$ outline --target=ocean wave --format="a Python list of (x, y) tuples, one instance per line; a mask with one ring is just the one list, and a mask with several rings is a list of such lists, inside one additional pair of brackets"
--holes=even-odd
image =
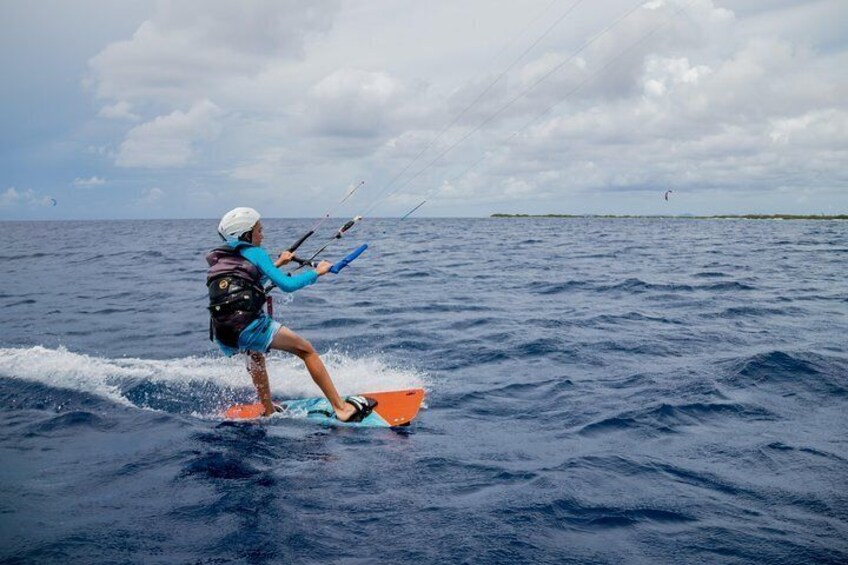
[(684, 325), (685, 321), (672, 319), (668, 317), (659, 315), (653, 315), (632, 311), (621, 314), (603, 314), (582, 322), (583, 325), (592, 326), (599, 324), (605, 324), (616, 325), (623, 321), (648, 322), (655, 322), (666, 325)]
[[(65, 391), (80, 392), (123, 405), (172, 413), (216, 417), (230, 404), (254, 399), (255, 394), (243, 358), (205, 357), (190, 357), (166, 360), (127, 358), (110, 359), (71, 352), (64, 348), (52, 349), (37, 346), (29, 348), (0, 348), (0, 377), (47, 386), (50, 393), (40, 392), (58, 398), (54, 405), (61, 406)], [(331, 350), (322, 357), (340, 393), (346, 395), (365, 392), (425, 386), (429, 380), (424, 374), (414, 370), (397, 368), (379, 356), (356, 358)], [(322, 395), (300, 360), (288, 355), (275, 352), (268, 356), (267, 363), (272, 391), (289, 398), (313, 397)]]
[(105, 418), (92, 412), (76, 410), (75, 411), (65, 412), (28, 426), (26, 433), (30, 435), (48, 434), (60, 431), (68, 431), (71, 433), (78, 433), (78, 428), (87, 428), (97, 430), (108, 430), (115, 427), (115, 423), (109, 421)]
[(199, 476), (211, 479), (223, 479), (227, 480), (251, 478), (263, 472), (240, 457), (219, 453), (211, 453), (199, 456), (183, 467), (181, 477), (194, 476)]
[(676, 292), (692, 292), (696, 287), (687, 284), (671, 283), (660, 284), (658, 283), (650, 283), (637, 278), (629, 278), (621, 282), (610, 285), (601, 285), (596, 288), (597, 291), (602, 292), (615, 291), (638, 292), (653, 290)]
[[(439, 398), (440, 406), (446, 409), (460, 409), (477, 415), (500, 414), (508, 414), (515, 418), (530, 413), (535, 415), (553, 405), (560, 403), (565, 406), (565, 395), (574, 391), (574, 382), (560, 374), (546, 379), (533, 379), (525, 382), (509, 383), (494, 387), (488, 386), (481, 390), (467, 391), (457, 394), (450, 395), (442, 393)], [(525, 406), (520, 410), (515, 410), (518, 405)]]
[(633, 527), (642, 523), (663, 523), (678, 524), (698, 521), (696, 517), (679, 508), (670, 508), (657, 505), (649, 506), (642, 504), (635, 505), (619, 504), (598, 505), (575, 497), (562, 497), (557, 499), (529, 505), (517, 506), (501, 512), (520, 521), (525, 519), (530, 527), (535, 524), (562, 529), (586, 531)]
[(779, 316), (795, 316), (803, 314), (803, 309), (796, 307), (786, 307), (780, 308), (761, 306), (733, 306), (716, 313), (706, 313), (701, 315), (706, 318), (734, 319), (741, 318)]
[(554, 283), (548, 282), (534, 281), (529, 284), (527, 288), (529, 292), (541, 295), (555, 295), (571, 291), (571, 290), (587, 288), (589, 284), (583, 281), (570, 280), (568, 281)]
[(848, 359), (842, 356), (829, 356), (811, 353), (789, 353), (778, 350), (774, 350), (722, 362), (727, 374), (721, 381), (735, 388), (757, 388), (772, 387), (785, 394), (809, 394), (824, 401), (829, 400), (833, 397), (844, 397), (848, 392)]
[(746, 421), (759, 420), (774, 420), (776, 416), (764, 408), (740, 403), (693, 402), (681, 404), (663, 403), (637, 410), (631, 410), (587, 424), (577, 431), (582, 435), (590, 436), (613, 432), (637, 430), (651, 434), (658, 433), (675, 433), (680, 427), (701, 425), (712, 423), (722, 425), (730, 419)]

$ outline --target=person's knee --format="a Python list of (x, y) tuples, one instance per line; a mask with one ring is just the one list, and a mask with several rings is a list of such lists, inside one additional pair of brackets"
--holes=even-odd
[(302, 359), (303, 359), (310, 355), (315, 354), (315, 350), (309, 341), (301, 338), (296, 345), (296, 349), (295, 354)]

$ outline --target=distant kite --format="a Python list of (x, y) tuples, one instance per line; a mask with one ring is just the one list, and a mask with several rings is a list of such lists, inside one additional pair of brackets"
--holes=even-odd
[(51, 197), (51, 198), (48, 199), (51, 201), (52, 207), (55, 207), (57, 205), (57, 201), (56, 199)]
[(669, 190), (664, 193), (664, 198), (667, 202), (669, 199), (669, 193), (670, 195), (673, 191), (671, 190)]

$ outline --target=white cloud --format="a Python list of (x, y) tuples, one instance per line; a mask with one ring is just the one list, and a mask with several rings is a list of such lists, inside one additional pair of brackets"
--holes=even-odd
[(252, 63), (219, 45), (197, 45), (191, 29), (176, 30), (166, 33), (154, 22), (147, 21), (138, 28), (132, 40), (113, 44), (89, 61), (94, 76), (92, 80), (99, 98), (127, 101), (153, 101), (180, 104), (200, 95), (224, 77), (246, 73), (245, 64), (252, 70), (256, 68), (256, 63)]
[[(533, 163), (538, 172), (563, 171), (568, 184), (592, 190), (652, 190), (659, 185), (686, 186), (698, 191), (720, 187), (768, 194), (779, 182), (804, 187), (804, 179), (817, 178), (813, 191), (824, 190), (841, 182), (840, 161), (848, 160), (848, 112), (844, 96), (837, 96), (839, 82), (831, 81), (822, 67), (834, 68), (808, 48), (774, 37), (731, 36), (719, 45), (684, 40), (679, 44), (656, 45), (634, 61), (624, 59), (635, 84), (642, 85), (637, 93), (613, 89), (598, 97), (589, 92), (535, 125), (510, 145), (508, 165), (490, 168), (489, 174), (508, 173), (519, 163)], [(733, 15), (702, 2), (687, 16), (704, 29), (694, 35), (709, 36), (714, 23), (733, 24)], [(540, 195), (546, 188), (555, 193), (563, 191), (541, 181), (535, 192)]]
[(79, 177), (75, 178), (72, 184), (78, 187), (90, 187), (99, 186), (104, 184), (107, 182), (103, 177), (93, 176), (89, 178), (81, 178)]
[(402, 103), (406, 90), (401, 81), (384, 72), (375, 72), (344, 68), (336, 71), (314, 85), (310, 91), (310, 109), (315, 130), (321, 134), (360, 137), (369, 137), (377, 135), (385, 130), (389, 115)]
[(668, 92), (669, 86), (685, 84), (695, 84), (703, 77), (713, 71), (706, 65), (692, 66), (687, 57), (674, 58), (662, 57), (648, 57), (645, 64), (645, 84), (652, 83), (662, 85), (662, 93)]
[(142, 192), (142, 194), (137, 201), (141, 206), (154, 206), (160, 202), (165, 194), (163, 190), (157, 187), (152, 187)]
[(10, 206), (19, 203), (24, 197), (24, 195), (13, 187), (9, 187), (4, 193), (0, 194), (0, 206)]
[[(717, 189), (755, 191), (768, 203), (774, 187), (843, 186), (840, 162), (846, 159), (848, 96), (846, 41), (836, 30), (840, 2), (752, 2), (730, 0), (652, 0), (640, 6), (631, 2), (583, 3), (484, 96), (394, 185), (404, 187), (389, 200), (402, 208), (421, 201), (416, 192), (435, 187), (457, 213), (485, 213), (486, 202), (554, 202), (575, 191), (638, 193), (659, 184), (689, 187), (689, 191)], [(339, 187), (361, 176), (380, 189), (426, 147), (565, 7), (541, 0), (525, 4), (387, 2), (383, 4), (276, 2), (268, 1), (238, 5), (227, 2), (165, 2), (127, 40), (109, 45), (90, 61), (91, 84), (102, 106), (99, 116), (116, 120), (102, 128), (127, 128), (122, 138), (96, 141), (120, 167), (174, 168), (196, 163), (210, 170), (204, 190), (226, 193), (237, 180), (259, 201), (277, 202), (280, 186), (292, 187), (291, 199), (299, 198), (301, 187)], [(550, 10), (496, 61), (491, 60), (502, 39), (545, 5)], [(632, 8), (637, 10), (577, 55), (575, 50)], [(481, 129), (437, 160), (432, 159), (479, 125)], [(318, 190), (308, 203), (319, 213), (326, 204)], [(532, 89), (489, 122), (493, 113), (532, 85)], [(404, 181), (429, 163), (433, 164), (407, 186)], [(491, 156), (466, 173), (486, 152)], [(815, 203), (816, 187), (805, 197)], [(117, 121), (139, 119), (139, 125)]]
[[(272, 182), (280, 176), (286, 164), (287, 157), (290, 157), (287, 150), (283, 148), (270, 148), (262, 153), (259, 157), (247, 163), (242, 164), (236, 167), (231, 171), (230, 175), (233, 179), (240, 180), (267, 182)], [(295, 163), (291, 162), (288, 164), (292, 165)]]
[(848, 112), (831, 109), (825, 110), (815, 110), (799, 116), (785, 119), (776, 119), (771, 122), (771, 129), (769, 136), (773, 143), (783, 145), (803, 145), (817, 147), (821, 149), (829, 148), (835, 150), (840, 149), (844, 152), (848, 152)]
[(176, 111), (164, 116), (160, 116), (131, 130), (120, 147), (116, 160), (117, 165), (123, 167), (180, 167), (189, 163), (195, 155), (195, 147), (197, 143), (217, 137), (222, 129), (218, 120), (224, 112), (209, 100), (202, 100), (193, 106), (188, 112)]
[(54, 199), (49, 196), (40, 195), (29, 189), (20, 191), (12, 186), (0, 194), (0, 207), (11, 207), (20, 205), (24, 205), (42, 207), (54, 207)]
[(154, 15), (140, 25), (131, 39), (111, 44), (89, 61), (91, 73), (89, 81), (99, 97), (121, 101), (155, 101), (182, 104), (208, 94), (210, 90), (240, 77), (255, 75), (271, 63), (303, 58), (305, 44), (312, 35), (328, 31), (337, 8), (337, 1), (317, 0), (306, 3), (298, 0), (257, 0), (247, 3), (236, 3), (225, 0), (175, 0), (160, 2)]
[(123, 120), (136, 121), (140, 119), (139, 115), (132, 112), (132, 108), (131, 104), (125, 101), (121, 101), (111, 105), (105, 106), (98, 112), (98, 116), (110, 119), (119, 119)]
[[(138, 26), (131, 38), (109, 44), (90, 60), (86, 83), (100, 100), (107, 101), (97, 114), (102, 118), (145, 122), (128, 131), (114, 156), (116, 165), (123, 167), (172, 168), (203, 160), (202, 143), (216, 139), (226, 125), (234, 139), (244, 135), (245, 143), (236, 150), (223, 152), (236, 161), (246, 161), (246, 152), (256, 149), (249, 140), (265, 135), (260, 129), (280, 118), (272, 115), (283, 107), (284, 94), (292, 88), (292, 77), (303, 80), (289, 68), (305, 57), (307, 45), (330, 29), (338, 9), (337, 0), (319, 0), (306, 3), (296, 0), (255, 0), (242, 4), (221, 0), (164, 0), (157, 3), (155, 12)], [(291, 123), (278, 126), (276, 132), (291, 128)], [(259, 141), (258, 148), (267, 147), (270, 143)], [(225, 115), (231, 119), (225, 123), (220, 119)]]

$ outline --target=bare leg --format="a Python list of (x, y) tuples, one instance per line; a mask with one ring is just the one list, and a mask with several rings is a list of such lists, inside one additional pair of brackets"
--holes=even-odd
[(303, 360), (313, 380), (319, 387), (332, 406), (338, 419), (344, 422), (354, 414), (356, 408), (343, 400), (337, 391), (320, 357), (309, 342), (286, 327), (281, 327), (272, 340), (271, 348), (285, 351), (294, 354)]
[(265, 356), (257, 352), (249, 352), (247, 360), (247, 368), (251, 376), (259, 397), (260, 401), (265, 407), (265, 417), (274, 414), (275, 410), (272, 401), (268, 375), (265, 364)]

